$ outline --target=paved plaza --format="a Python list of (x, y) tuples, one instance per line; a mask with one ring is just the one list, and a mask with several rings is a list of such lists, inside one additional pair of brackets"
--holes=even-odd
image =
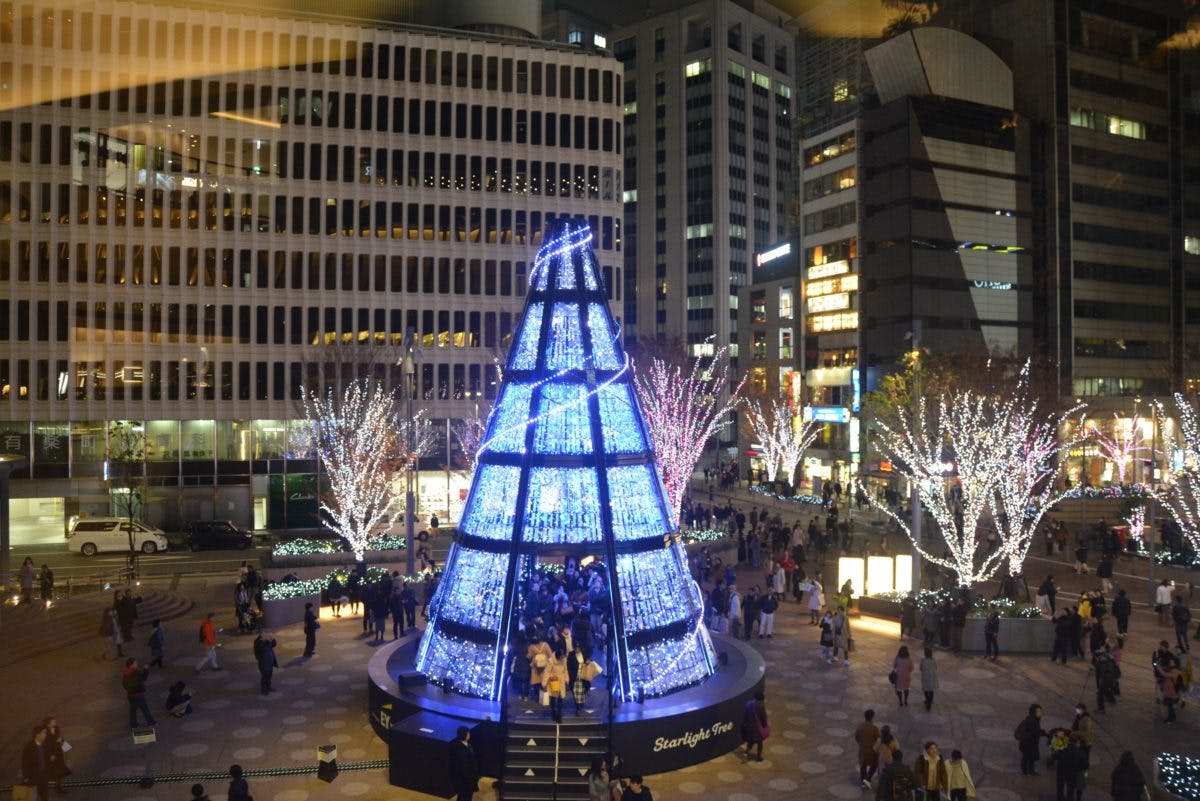
[[(200, 655), (195, 633), (204, 610), (214, 609), (222, 626), (232, 627), (230, 579), (184, 580), (173, 592), (195, 602), (191, 611), (167, 623), (167, 666), (151, 674), (148, 697), (158, 721), (156, 744), (132, 744), (118, 661), (100, 661), (101, 638), (38, 653), (0, 668), (5, 723), (2, 745), (6, 781), (14, 777), (28, 727), (46, 715), (56, 715), (71, 745), (72, 782), (149, 775), (157, 779), (147, 790), (130, 783), (69, 787), (72, 796), (96, 801), (188, 799), (192, 773), (222, 774), (235, 761), (250, 772), (251, 791), (258, 801), (310, 801), (339, 798), (422, 798), (387, 784), (385, 748), (366, 721), (366, 663), (373, 652), (357, 619), (324, 619), (315, 659), (302, 661), (303, 636), (298, 625), (280, 630), (275, 694), (260, 696), (250, 636), (226, 635), (220, 655), (223, 671), (193, 674)], [(753, 641), (768, 661), (767, 702), (773, 731), (760, 764), (732, 753), (700, 766), (647, 779), (657, 799), (764, 801), (831, 796), (848, 799), (868, 797), (858, 784), (852, 733), (867, 707), (877, 710), (876, 723), (892, 725), (909, 762), (926, 739), (936, 739), (945, 755), (954, 747), (965, 752), (982, 801), (1054, 798), (1053, 771), (1042, 768), (1040, 778), (1021, 777), (1013, 729), (1034, 700), (1044, 706), (1046, 725), (1069, 725), (1080, 693), (1091, 708), (1095, 693), (1084, 660), (1057, 666), (1045, 656), (1003, 656), (998, 663), (937, 651), (941, 689), (929, 714), (918, 701), (901, 710), (886, 677), (898, 645), (898, 625), (878, 619), (857, 618), (851, 667), (830, 666), (819, 659), (816, 627), (808, 625), (807, 606), (789, 601), (776, 616), (775, 638)], [(1163, 726), (1154, 702), (1149, 660), (1155, 642), (1168, 634), (1145, 608), (1138, 608), (1132, 620), (1119, 705), (1095, 716), (1097, 735), (1086, 799), (1107, 799), (1108, 775), (1120, 751), (1130, 747), (1148, 774), (1153, 756), (1166, 748), (1190, 752), (1197, 728), (1194, 707), (1186, 706), (1176, 727)], [(310, 769), (291, 776), (255, 774), (315, 768), (317, 746), (335, 744), (344, 771), (331, 785), (319, 781)], [(162, 708), (168, 685), (181, 678), (194, 694), (195, 714), (172, 720)], [(20, 618), (38, 611), (5, 609), (4, 636), (43, 637), (53, 646), (55, 625), (31, 626)], [(227, 779), (203, 779), (212, 800), (224, 799)], [(133, 655), (147, 658), (145, 621), (139, 621)], [(1074, 579), (1062, 562), (1056, 568), (1067, 601)], [(94, 604), (97, 621), (103, 597), (73, 604)], [(1035, 563), (1030, 575), (1044, 575), (1045, 564)], [(479, 798), (495, 795), (487, 784)]]

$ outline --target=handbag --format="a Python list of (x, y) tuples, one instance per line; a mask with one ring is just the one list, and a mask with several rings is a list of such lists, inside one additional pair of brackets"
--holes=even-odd
[(543, 689), (540, 693), (539, 699), (542, 706), (550, 706), (550, 694), (547, 690)]
[(36, 794), (34, 785), (14, 784), (12, 788), (11, 797), (13, 801), (33, 801)]
[(889, 683), (896, 684), (898, 679), (898, 675), (896, 670), (892, 670), (888, 676)]

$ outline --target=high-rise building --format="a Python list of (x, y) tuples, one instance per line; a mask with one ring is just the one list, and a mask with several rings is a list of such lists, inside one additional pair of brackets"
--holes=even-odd
[(737, 349), (737, 290), (749, 283), (752, 255), (786, 236), (794, 162), (793, 92), (796, 85), (794, 35), (782, 27), (788, 16), (769, 5), (703, 0), (616, 28), (608, 43), (624, 67), (625, 332), (627, 337), (680, 338), (693, 354), (709, 353), (725, 344)]
[[(527, 271), (546, 221), (558, 215), (583, 216), (592, 227), (602, 278), (614, 304), (622, 302), (622, 85), (620, 64), (602, 54), (510, 35), (538, 25), (537, 8), (524, 3), (501, 34), (494, 19), (462, 31), (197, 5), (80, 0), (55, 6), (0, 4), (0, 332), (0, 451), (24, 455), (30, 464), (13, 482), (15, 531), (60, 537), (67, 516), (109, 513), (115, 422), (138, 435), (135, 472), (145, 490), (138, 515), (165, 527), (212, 515), (262, 528), (313, 524), (316, 463), (306, 445), (298, 400), (302, 387), (324, 389), (363, 374), (400, 388), (406, 380), (397, 358), (407, 331), (416, 335), (416, 407), (441, 422), (485, 412), (498, 386), (494, 354), (507, 343), (525, 291)], [(455, 513), (460, 497), (448, 436), (420, 483), (424, 512)], [(456, 3), (455, 22), (465, 24), (469, 3)]]
[(1059, 366), (1059, 393), (1131, 413), (1133, 398), (1181, 390), (1199, 374), (1200, 306), (1189, 292), (1200, 270), (1200, 150), (1194, 146), (1200, 131), (1200, 109), (1194, 41), (1185, 32), (1189, 3), (1182, 0), (1014, 0), (957, 17), (963, 29), (997, 42), (1014, 71), (1014, 108), (1032, 123), (1033, 237), (1037, 300), (1038, 337)]
[(930, 26), (903, 33), (865, 52), (879, 96), (879, 106), (864, 111), (860, 190), (862, 199), (862, 365), (868, 369), (868, 385), (874, 387), (879, 370), (891, 370), (917, 337), (918, 345), (941, 354), (1026, 355), (1032, 350), (1031, 212), (1028, 123), (1013, 114), (1013, 76), (1000, 57), (983, 43), (959, 31)]

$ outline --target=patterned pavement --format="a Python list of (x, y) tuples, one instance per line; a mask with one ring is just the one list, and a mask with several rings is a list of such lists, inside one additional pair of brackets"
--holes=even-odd
[[(197, 599), (196, 614), (168, 624), (168, 667), (151, 675), (150, 701), (157, 716), (169, 683), (183, 678), (195, 696), (196, 713), (180, 721), (160, 715), (157, 744), (135, 746), (130, 739), (117, 663), (98, 660), (99, 643), (62, 649), (0, 670), (8, 721), (1, 746), (8, 776), (13, 777), (28, 724), (54, 713), (74, 747), (70, 755), (75, 779), (222, 771), (235, 761), (248, 770), (315, 765), (318, 745), (336, 744), (340, 762), (386, 759), (386, 750), (365, 720), (365, 664), (371, 652), (357, 619), (324, 620), (314, 660), (298, 660), (304, 641), (298, 625), (279, 630), (278, 693), (260, 696), (249, 637), (227, 636), (221, 655), (224, 671), (194, 676), (193, 668), (200, 655), (194, 642), (200, 612), (227, 592), (183, 585), (179, 592)], [(1054, 798), (1052, 770), (1035, 779), (1019, 776), (1013, 729), (1031, 701), (1043, 703), (1048, 724), (1067, 725), (1087, 672), (1082, 661), (1061, 667), (1040, 656), (1003, 657), (997, 665), (976, 657), (937, 652), (942, 687), (930, 714), (918, 703), (899, 709), (886, 678), (898, 643), (896, 624), (866, 619), (857, 621), (851, 667), (829, 666), (819, 659), (815, 633), (803, 604), (788, 603), (776, 617), (776, 638), (754, 641), (768, 660), (767, 703), (773, 731), (760, 764), (733, 753), (694, 768), (647, 778), (657, 799), (772, 801), (827, 794), (839, 799), (868, 798), (857, 782), (852, 732), (866, 707), (877, 709), (877, 724), (890, 723), (910, 760), (925, 739), (936, 739), (944, 752), (960, 747), (971, 766), (981, 801)], [(1106, 799), (1107, 776), (1121, 750), (1132, 747), (1145, 770), (1156, 752), (1192, 739), (1197, 731), (1190, 706), (1183, 710), (1179, 726), (1169, 730), (1157, 721), (1148, 666), (1153, 643), (1165, 630), (1153, 628), (1149, 613), (1134, 618), (1120, 705), (1107, 715), (1098, 715), (1091, 784), (1084, 799)], [(384, 769), (344, 772), (330, 785), (310, 775), (251, 778), (251, 790), (257, 801), (312, 801), (341, 798), (428, 798), (389, 786)], [(97, 801), (166, 801), (188, 797), (189, 782), (160, 781), (146, 790), (131, 785), (76, 789), (71, 795)], [(204, 781), (213, 801), (223, 801), (227, 781)], [(1194, 744), (1176, 748), (1194, 754)], [(478, 798), (493, 796), (490, 786)]]

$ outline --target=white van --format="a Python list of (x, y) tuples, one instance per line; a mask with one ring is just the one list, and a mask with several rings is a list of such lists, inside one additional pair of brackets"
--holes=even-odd
[(167, 550), (168, 542), (162, 531), (148, 526), (137, 521), (113, 517), (89, 517), (76, 520), (72, 525), (68, 540), (69, 549), (80, 553), (85, 556), (92, 556), (99, 552), (129, 550), (129, 533), (132, 527), (134, 547), (143, 553), (150, 554)]

